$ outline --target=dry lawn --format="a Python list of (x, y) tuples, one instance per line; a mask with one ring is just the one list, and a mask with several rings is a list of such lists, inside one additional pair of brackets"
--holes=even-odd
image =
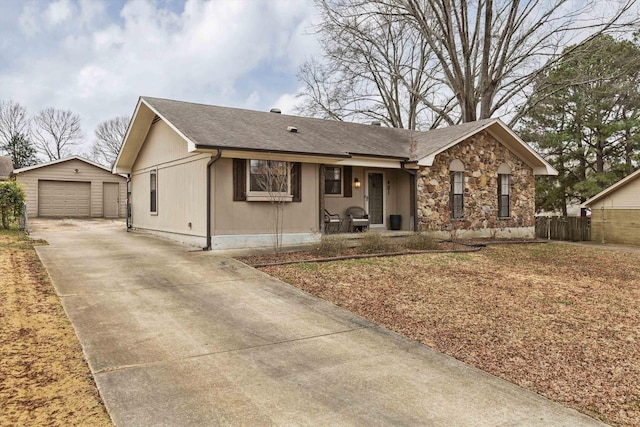
[(42, 265), (33, 248), (33, 242), (19, 232), (1, 230), (0, 235), (0, 337), (0, 425), (77, 425), (108, 426), (112, 423), (103, 406), (76, 337)]
[(615, 425), (640, 426), (640, 255), (557, 244), (491, 246), (479, 252), (467, 254), (428, 254), (315, 264), (301, 264), (262, 268), (266, 272), (428, 346), (596, 418)]

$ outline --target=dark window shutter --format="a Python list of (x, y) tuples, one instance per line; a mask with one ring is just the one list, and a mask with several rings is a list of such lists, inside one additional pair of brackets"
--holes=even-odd
[(246, 159), (233, 159), (233, 201), (246, 201)]
[(352, 167), (350, 166), (344, 166), (343, 169), (343, 196), (346, 197), (352, 197), (352, 187), (351, 183), (352, 179)]
[(292, 164), (291, 171), (292, 200), (294, 202), (301, 202), (301, 194), (302, 190), (301, 185), (301, 163), (297, 162)]

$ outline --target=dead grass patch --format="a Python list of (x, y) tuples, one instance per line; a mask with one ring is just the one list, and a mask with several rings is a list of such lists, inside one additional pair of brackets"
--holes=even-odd
[(15, 231), (1, 231), (0, 236), (0, 336), (0, 425), (79, 425), (108, 426), (111, 422), (103, 406), (73, 329), (66, 316), (30, 240), (22, 233)]
[(555, 244), (542, 245), (509, 245), (491, 246), (480, 252), (464, 254), (425, 254), (400, 257), (332, 262), (319, 265), (303, 264), (263, 268), (266, 272), (428, 346), (606, 422), (628, 426), (640, 426), (640, 255)]

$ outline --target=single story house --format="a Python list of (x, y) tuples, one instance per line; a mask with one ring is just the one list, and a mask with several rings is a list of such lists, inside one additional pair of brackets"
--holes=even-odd
[(345, 217), (348, 207), (359, 206), (367, 212), (371, 228), (386, 228), (392, 215), (400, 215), (402, 230), (428, 231), (437, 235), (534, 237), (534, 176), (557, 174), (555, 170), (499, 119), (490, 119), (424, 132), (360, 124), (284, 115), (278, 110), (261, 112), (147, 97), (140, 97), (112, 172), (130, 176), (131, 201), (129, 225), (208, 249), (271, 246), (273, 234), (273, 209), (270, 202), (275, 190), (259, 184), (274, 177), (267, 172), (271, 168), (281, 168), (275, 176), (286, 179), (276, 195), (284, 201), (282, 243), (286, 245), (318, 240), (324, 230), (324, 210)]
[(78, 156), (74, 156), (42, 164), (21, 168), (12, 172), (25, 191), (27, 208), (30, 217), (104, 217), (109, 218), (126, 217), (126, 202), (127, 178), (121, 175), (114, 174), (107, 168)]
[(9, 179), (13, 170), (13, 166), (11, 157), (7, 156), (0, 156), (0, 181), (4, 181)]
[(582, 207), (591, 208), (591, 241), (606, 243), (640, 245), (640, 170), (637, 170), (583, 203)]

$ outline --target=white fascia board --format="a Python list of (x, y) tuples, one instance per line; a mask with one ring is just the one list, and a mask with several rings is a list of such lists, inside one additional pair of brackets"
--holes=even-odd
[(121, 158), (122, 152), (123, 154), (125, 144), (128, 139), (134, 123), (136, 117), (137, 117), (142, 100), (142, 97), (140, 97), (137, 102), (136, 107), (132, 116), (124, 138), (123, 143), (113, 164), (112, 171), (113, 174), (120, 173), (129, 173), (131, 168), (127, 168), (119, 166), (119, 162)]
[(435, 156), (445, 150), (441, 150), (437, 152), (429, 155), (420, 159), (417, 163), (420, 166), (427, 166), (429, 167), (433, 165), (433, 162), (435, 158)]

